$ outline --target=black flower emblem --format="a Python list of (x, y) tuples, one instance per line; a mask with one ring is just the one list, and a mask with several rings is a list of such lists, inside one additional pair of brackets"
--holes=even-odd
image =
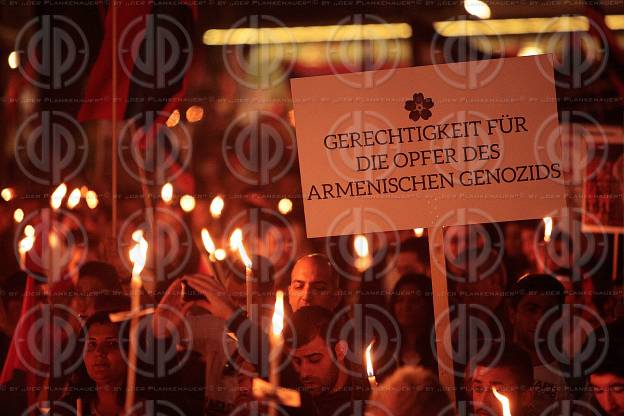
[(409, 113), (409, 118), (415, 121), (419, 120), (421, 118), (425, 120), (429, 119), (432, 114), (430, 110), (434, 104), (431, 98), (425, 98), (422, 93), (417, 93), (413, 95), (413, 99), (405, 102), (405, 108)]

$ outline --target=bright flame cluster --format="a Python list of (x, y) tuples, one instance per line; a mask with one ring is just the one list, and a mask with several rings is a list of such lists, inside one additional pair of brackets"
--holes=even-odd
[(129, 258), (133, 265), (132, 274), (132, 279), (139, 279), (140, 274), (145, 266), (148, 248), (148, 243), (144, 238), (142, 230), (135, 230), (132, 235), (132, 239), (135, 243), (129, 251)]

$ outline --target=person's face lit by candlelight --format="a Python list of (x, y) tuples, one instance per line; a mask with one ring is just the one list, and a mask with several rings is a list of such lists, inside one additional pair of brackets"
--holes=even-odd
[(594, 374), (590, 376), (590, 383), (593, 389), (593, 393), (596, 400), (604, 411), (609, 416), (624, 416), (624, 377), (610, 373), (604, 373), (600, 374)]
[(521, 391), (513, 386), (518, 386), (518, 381), (512, 368), (504, 367), (495, 367), (491, 368), (478, 366), (474, 370), (472, 379), (470, 385), (472, 396), (472, 403), (475, 414), (479, 416), (503, 416), (503, 410), (501, 402), (495, 396), (492, 389), (493, 387), (509, 399), (511, 414), (515, 416), (522, 416), (522, 403), (526, 403), (531, 400), (529, 391)]
[(302, 307), (307, 306), (321, 306), (331, 311), (336, 308), (339, 301), (337, 276), (326, 256), (315, 254), (303, 257), (297, 261), (291, 274), (291, 282), (288, 289), (290, 307), (295, 312)]
[(84, 361), (87, 373), (91, 379), (101, 386), (121, 386), (126, 376), (127, 366), (122, 354), (119, 337), (119, 329), (117, 325), (113, 324), (107, 324), (95, 323), (88, 329), (87, 343), (84, 355)]
[(339, 363), (343, 363), (346, 352), (346, 344), (342, 341), (335, 346), (335, 352), (331, 351), (329, 346), (323, 338), (317, 336), (306, 344), (296, 349), (293, 353), (293, 364), (306, 391), (314, 398), (333, 391), (339, 383), (340, 372), (333, 361), (331, 355), (334, 354), (336, 359)]

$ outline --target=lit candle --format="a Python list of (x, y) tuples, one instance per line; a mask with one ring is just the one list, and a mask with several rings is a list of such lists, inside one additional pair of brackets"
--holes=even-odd
[(14, 198), (15, 194), (14, 190), (11, 188), (3, 188), (0, 194), (2, 198), (3, 199), (7, 202), (11, 201)]
[(132, 238), (135, 243), (133, 247), (129, 250), (129, 257), (133, 265), (130, 289), (131, 289), (131, 311), (132, 315), (130, 327), (129, 342), (127, 385), (125, 408), (126, 414), (131, 414), (130, 410), (134, 404), (134, 400), (136, 380), (136, 372), (137, 350), (138, 336), (137, 332), (138, 328), (138, 314), (140, 310), (140, 302), (142, 282), (140, 275), (145, 265), (148, 248), (148, 242), (144, 239), (142, 230), (137, 230), (132, 234)]
[(94, 209), (98, 206), (99, 200), (98, 202), (98, 197), (96, 192), (91, 190), (87, 190), (85, 197), (85, 201), (87, 205), (90, 209)]
[(550, 217), (545, 217), (543, 218), (544, 226), (544, 235), (543, 240), (544, 242), (548, 242), (550, 241), (553, 228), (553, 219)]
[(217, 255), (217, 250), (215, 245), (210, 235), (210, 234), (206, 228), (202, 228), (201, 233), (202, 242), (206, 250), (209, 254), (209, 258), (211, 265), (212, 263), (214, 273), (218, 280), (221, 281), (221, 272), (220, 267), (217, 261), (218, 260)]
[(239, 247), (242, 242), (242, 231), (240, 228), (236, 228), (231, 234), (229, 240), (230, 249), (233, 251), (237, 251)]
[(161, 189), (161, 199), (168, 205), (170, 204), (173, 198), (173, 188), (172, 184), (168, 182), (168, 183), (164, 184)]
[(423, 236), (424, 234), (424, 228), (415, 228), (413, 229), (415, 236), (415, 237), (419, 238)]
[(212, 201), (210, 205), (210, 212), (212, 217), (216, 219), (220, 218), (221, 215), (224, 208), (224, 201), (222, 197), (220, 196), (216, 196)]
[(21, 208), (17, 208), (14, 212), (13, 214), (13, 218), (16, 223), (21, 223), (24, 218), (24, 213), (22, 209)]
[(286, 215), (291, 212), (293, 208), (293, 204), (291, 200), (287, 198), (282, 198), (278, 203), (278, 208), (279, 212), (283, 215)]
[[(274, 310), (272, 318), (271, 329), (269, 338), (271, 351), (270, 358), (270, 370), (269, 381), (272, 387), (276, 392), (280, 385), (279, 374), (280, 357), (283, 346), (283, 337), (282, 337), (284, 314), (284, 295), (283, 291), (279, 290), (276, 293), (276, 297)], [(270, 415), (273, 416), (277, 414), (277, 405), (275, 401), (273, 401), (270, 406)]]
[(503, 416), (511, 416), (510, 406), (510, 402), (508, 398), (504, 395), (498, 392), (496, 388), (492, 386), (492, 391), (494, 395), (501, 404), (503, 411)]
[(74, 188), (70, 194), (69, 194), (67, 202), (67, 206), (70, 210), (71, 209), (75, 208), (80, 202), (81, 196), (81, 192), (79, 188)]
[(55, 210), (59, 209), (62, 203), (63, 197), (64, 199), (66, 192), (67, 194), (67, 187), (65, 183), (61, 183), (53, 192), (51, 195), (50, 199), (50, 203), (51, 207)]
[(196, 205), (196, 202), (194, 197), (190, 195), (186, 194), (180, 198), (180, 206), (183, 211), (187, 213), (193, 211)]
[(253, 294), (252, 289), (253, 279), (252, 262), (248, 255), (242, 242), (242, 240), (238, 247), (238, 251), (241, 258), (245, 266), (246, 296), (247, 300), (246, 304), (247, 310), (248, 315), (249, 313), (249, 317), (253, 322), (252, 309), (252, 298)]
[(358, 271), (362, 272), (369, 268), (372, 262), (370, 255), (368, 239), (363, 235), (357, 235), (354, 239), (354, 250), (357, 257), (355, 261), (355, 266)]
[(35, 241), (34, 235), (26, 235), (18, 244), (18, 250), (20, 258), (20, 268), (22, 271), (26, 271), (26, 256), (27, 252), (31, 250), (34, 244), (34, 239)]
[(367, 346), (365, 353), (365, 356), (366, 368), (368, 379), (371, 386), (372, 387), (376, 387), (377, 383), (376, 378), (374, 372), (372, 360), (372, 352), (371, 352), (373, 344), (374, 341), (370, 341), (372, 342)]

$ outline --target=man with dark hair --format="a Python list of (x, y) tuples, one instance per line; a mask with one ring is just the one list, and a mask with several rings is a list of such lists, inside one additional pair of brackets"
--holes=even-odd
[(351, 403), (355, 400), (366, 400), (368, 388), (363, 377), (354, 377), (352, 372), (362, 373), (349, 365), (345, 358), (348, 350), (347, 342), (339, 337), (339, 325), (332, 325), (333, 314), (325, 308), (318, 306), (308, 306), (299, 309), (292, 315), (292, 327), (287, 327), (285, 337), (291, 350), (292, 361), (295, 369), (306, 392), (312, 396), (320, 414), (327, 415), (333, 414), (347, 403)]
[(512, 416), (523, 416), (531, 414), (533, 374), (530, 356), (524, 350), (512, 345), (508, 345), (502, 349), (493, 347), (490, 354), (482, 358), (471, 361), (466, 370), (466, 386), (470, 394), (473, 410), (476, 415), (498, 415), (503, 416), (503, 410), (501, 402), (496, 396), (494, 390), (508, 398)]
[(80, 267), (77, 281), (74, 288), (74, 293), (70, 301), (70, 306), (79, 317), (86, 319), (97, 311), (103, 309), (107, 309), (120, 306), (115, 300), (118, 299), (123, 299), (123, 289), (116, 271), (114, 267), (108, 263), (96, 261), (90, 261), (85, 263)]
[(624, 320), (619, 320), (607, 325), (606, 330), (608, 337), (607, 351), (604, 358), (593, 372), (589, 375), (589, 384), (591, 388), (594, 405), (601, 410), (602, 414), (609, 416), (624, 416)]
[(549, 339), (553, 338), (553, 325), (561, 318), (565, 295), (564, 287), (555, 277), (548, 274), (526, 274), (517, 280), (512, 287), (508, 311), (509, 320), (512, 326), (512, 339), (515, 344), (530, 355), (533, 367), (534, 381), (534, 407), (538, 413), (546, 408), (555, 401), (564, 400), (570, 397), (566, 382), (561, 371), (561, 363), (555, 359), (555, 351), (550, 350), (553, 345), (560, 345), (561, 340), (549, 343)]

